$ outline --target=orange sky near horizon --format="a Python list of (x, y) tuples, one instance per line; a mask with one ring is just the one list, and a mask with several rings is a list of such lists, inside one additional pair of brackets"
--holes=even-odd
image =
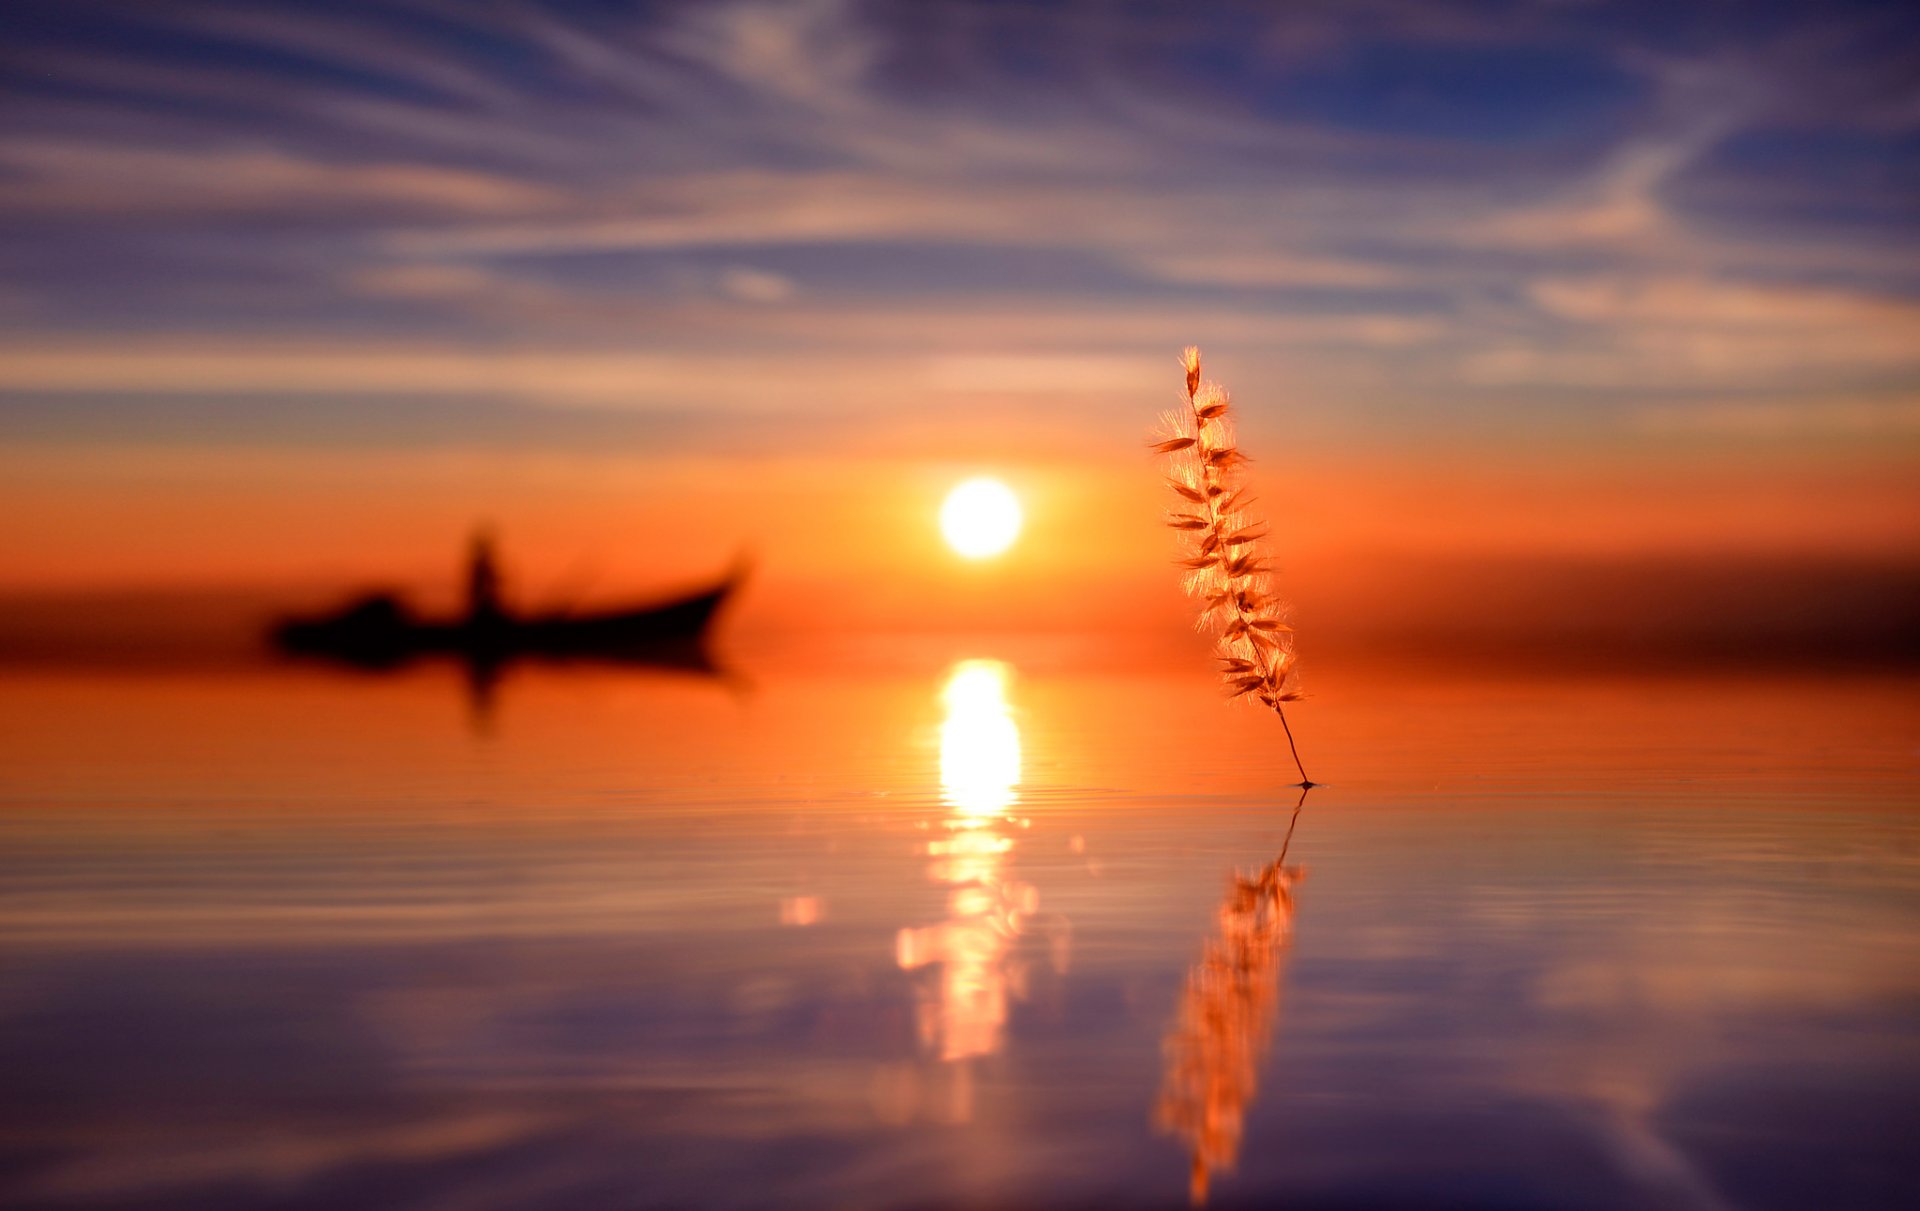
[[(450, 602), (468, 533), (483, 520), (496, 529), (517, 602), (524, 607), (626, 599), (712, 576), (744, 552), (757, 571), (729, 627), (749, 632), (833, 629), (1097, 629), (1170, 627), (1186, 616), (1170, 535), (1158, 524), (1168, 500), (1146, 449), (1104, 436), (1081, 462), (974, 459), (948, 462), (902, 455), (718, 458), (438, 452), (86, 449), (0, 453), (0, 593), (261, 590), (301, 602), (379, 582)], [(1762, 447), (1749, 458), (1696, 459), (1678, 445), (1630, 459), (1560, 450), (1502, 457), (1355, 451), (1284, 459), (1254, 448), (1250, 479), (1272, 524), (1283, 592), (1304, 604), (1393, 615), (1410, 580), (1395, 569), (1471, 569), (1490, 563), (1629, 563), (1646, 559), (1911, 565), (1920, 555), (1920, 498), (1900, 450), (1830, 458)], [(978, 562), (958, 558), (941, 539), (936, 516), (947, 489), (973, 473), (999, 476), (1019, 494), (1027, 525), (1010, 552)]]

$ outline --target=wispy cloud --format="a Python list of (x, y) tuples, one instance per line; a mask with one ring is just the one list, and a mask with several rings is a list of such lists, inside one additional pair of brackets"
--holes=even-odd
[(16, 346), (0, 363), (4, 390), (275, 391), (279, 374), (344, 393), (508, 391), (547, 402), (662, 399), (692, 357), (716, 407), (804, 409), (845, 401), (853, 352), (936, 394), (946, 382), (994, 392), (998, 365), (1113, 367), (1199, 336), (1215, 351), (1377, 404), (1326, 410), (1327, 423), (1388, 423), (1414, 393), (1449, 409), (1480, 397), (1590, 427), (1596, 393), (1612, 397), (1621, 434), (1647, 433), (1646, 393), (1688, 388), (1736, 410), (1764, 387), (1809, 417), (1835, 399), (1920, 385), (1915, 222), (1849, 223), (1846, 182), (1823, 183), (1821, 155), (1911, 155), (1920, 106), (1892, 48), (1902, 27), (1869, 5), (1713, 32), (1591, 6), (1304, 5), (1195, 15), (1179, 6), (1121, 10), (727, 1), (620, 14), (545, 6), (450, 7), (424, 1), (374, 8), (207, 4), (138, 12), (58, 5), (1, 52), (22, 79), (0, 142), (0, 264)]
[(214, 219), (273, 214), (289, 220), (322, 212), (349, 222), (367, 207), (386, 215), (427, 212), (440, 216), (510, 214), (554, 207), (559, 196), (550, 189), (486, 172), (407, 162), (327, 162), (268, 149), (162, 149), (111, 144), (22, 140), (0, 143), (0, 167), (10, 179), (0, 180), (0, 209), (17, 215), (52, 215), (66, 218), (89, 213), (135, 221), (155, 221), (182, 214)]
[(1758, 402), (1650, 405), (1634, 412), (1634, 421), (1642, 430), (1659, 435), (1702, 435), (1759, 438), (1819, 438), (1836, 436), (1886, 438), (1908, 441), (1920, 438), (1920, 395), (1889, 399), (1846, 399), (1803, 402)]

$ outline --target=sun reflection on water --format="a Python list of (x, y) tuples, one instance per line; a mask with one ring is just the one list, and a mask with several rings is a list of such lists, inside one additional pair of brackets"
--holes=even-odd
[(954, 665), (941, 695), (947, 711), (940, 735), (940, 776), (944, 800), (968, 816), (972, 825), (1002, 813), (1015, 802), (1021, 774), (1021, 738), (1007, 699), (1010, 666), (995, 661), (967, 660)]
[(921, 1047), (945, 1063), (958, 1065), (949, 1114), (961, 1120), (971, 1115), (971, 1095), (965, 1061), (997, 1051), (1002, 1043), (1010, 999), (1024, 995), (1025, 971), (1009, 952), (1039, 904), (1035, 888), (1011, 879), (1006, 866), (1015, 843), (1007, 809), (1016, 802), (1021, 773), (1021, 738), (1008, 698), (1009, 665), (971, 659), (953, 666), (942, 694), (947, 713), (940, 730), (940, 781), (948, 811), (939, 834), (927, 843), (930, 879), (948, 887), (947, 919), (935, 925), (902, 929), (897, 936), (897, 961), (904, 970), (939, 968), (938, 979), (921, 984), (917, 1018)]

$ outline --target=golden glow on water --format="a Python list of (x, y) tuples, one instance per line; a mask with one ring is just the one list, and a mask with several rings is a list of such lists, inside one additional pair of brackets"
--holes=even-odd
[(942, 696), (947, 712), (940, 735), (940, 775), (944, 801), (974, 817), (998, 815), (1014, 802), (1021, 775), (1021, 738), (1007, 700), (1010, 666), (994, 661), (969, 660), (960, 662), (951, 670)]
[[(1016, 801), (1021, 772), (1021, 736), (1007, 696), (1011, 667), (997, 662), (968, 659), (951, 668), (942, 694), (947, 713), (940, 732), (940, 776), (944, 800), (951, 810), (926, 848), (929, 878), (948, 887), (947, 919), (937, 925), (902, 929), (897, 936), (897, 962), (906, 971), (939, 966), (938, 982), (922, 983), (916, 1021), (922, 1048), (947, 1064), (995, 1053), (1001, 1047), (1010, 999), (1024, 990), (1024, 970), (1009, 955), (1013, 944), (1039, 906), (1036, 889), (1011, 878), (1006, 866), (1015, 847), (1014, 823), (1004, 813)], [(964, 1070), (957, 1071), (947, 1115), (960, 1120), (971, 1116), (971, 1081)]]

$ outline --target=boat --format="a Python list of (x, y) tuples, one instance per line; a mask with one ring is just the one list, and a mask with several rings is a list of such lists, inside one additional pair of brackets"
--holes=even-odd
[(368, 668), (393, 667), (424, 656), (451, 656), (477, 668), (495, 668), (517, 659), (623, 661), (711, 670), (703, 642), (715, 618), (745, 576), (740, 562), (717, 581), (688, 592), (615, 609), (516, 613), (502, 599), (492, 541), (483, 534), (474, 541), (468, 563), (468, 605), (463, 616), (435, 618), (417, 614), (400, 596), (389, 592), (369, 593), (327, 614), (286, 618), (273, 625), (272, 638), (282, 650), (295, 655), (320, 657)]

